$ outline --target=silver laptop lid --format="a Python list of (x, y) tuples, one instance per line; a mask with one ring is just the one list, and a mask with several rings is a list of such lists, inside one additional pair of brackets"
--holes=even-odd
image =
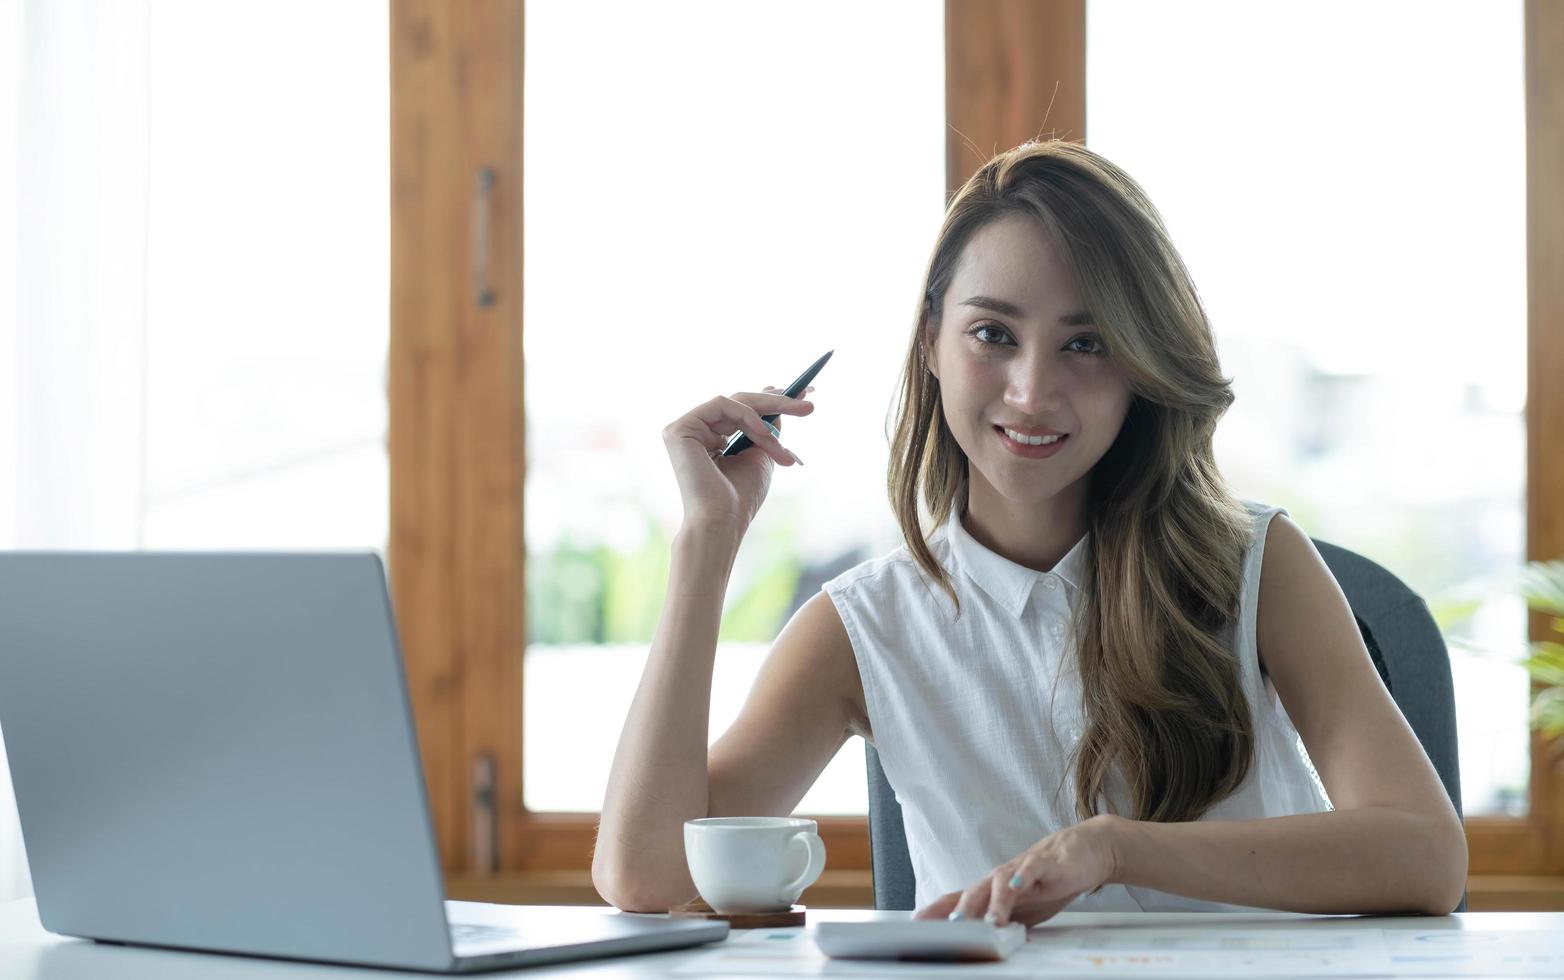
[(444, 970), (452, 964), (441, 877), (382, 564), (373, 553), (75, 553), (0, 553), (0, 713), (41, 920), (48, 930), (68, 935), (275, 956)]

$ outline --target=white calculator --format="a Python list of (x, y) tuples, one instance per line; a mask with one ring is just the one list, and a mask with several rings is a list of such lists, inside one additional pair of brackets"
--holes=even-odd
[(823, 922), (814, 927), (817, 946), (829, 957), (852, 959), (935, 960), (942, 961), (995, 961), (1004, 959), (1026, 942), (1026, 927), (1018, 922), (998, 927), (979, 919), (929, 919), (861, 922)]

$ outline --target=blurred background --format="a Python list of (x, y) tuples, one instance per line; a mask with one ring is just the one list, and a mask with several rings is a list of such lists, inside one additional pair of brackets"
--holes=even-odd
[[(777, 3), (525, 0), (523, 50), (519, 331), (524, 458), (518, 772), (512, 774), (527, 814), (593, 814), (600, 804), (614, 747), (658, 618), (680, 503), (659, 430), (710, 395), (784, 384), (829, 348), (812, 416), (783, 426), (807, 467), (781, 468), (732, 572), (711, 700), (713, 738), (732, 720), (773, 637), (823, 580), (901, 543), (885, 496), (886, 424), (922, 275), (959, 155), (968, 171), (982, 161), (949, 117), (948, 19), (960, 0), (805, 0)], [(207, 4), (186, 0), (4, 0), (0, 8), (0, 364), (0, 547), (387, 549), (393, 524), (388, 399), (392, 334), (394, 3)], [(1527, 608), (1504, 584), (1526, 558), (1527, 224), (1523, 0), (1323, 0), (1291, 2), (1084, 0), (1084, 132), (1072, 132), (1139, 180), (1160, 209), (1205, 301), (1238, 399), (1217, 434), (1218, 460), (1239, 495), (1284, 506), (1308, 533), (1373, 557), (1434, 604), (1476, 602), (1476, 614), (1450, 626), (1465, 815), (1527, 820), (1533, 767), (1526, 672), (1513, 661), (1527, 642)], [(805, 798), (798, 812), (851, 818), (866, 811), (862, 744), (854, 739)], [(30, 892), (8, 781), (0, 778), (0, 899)], [(1021, 127), (1030, 133), (1070, 127), (1064, 110)]]

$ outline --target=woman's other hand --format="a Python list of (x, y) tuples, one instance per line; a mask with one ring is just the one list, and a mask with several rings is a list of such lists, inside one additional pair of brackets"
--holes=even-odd
[(1122, 819), (1112, 815), (1099, 815), (1045, 837), (1025, 851), (1001, 865), (965, 890), (946, 894), (916, 912), (914, 918), (984, 918), (996, 925), (1018, 922), (1030, 926), (1052, 917), (1076, 897), (1113, 881), (1116, 869), (1115, 826)]

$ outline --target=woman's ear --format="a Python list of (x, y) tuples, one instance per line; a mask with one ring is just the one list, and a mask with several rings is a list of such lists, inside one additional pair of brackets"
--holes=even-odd
[(926, 299), (924, 310), (919, 320), (918, 333), (926, 365), (937, 381), (939, 377), (936, 353), (937, 346), (936, 339), (929, 330), (929, 303)]

